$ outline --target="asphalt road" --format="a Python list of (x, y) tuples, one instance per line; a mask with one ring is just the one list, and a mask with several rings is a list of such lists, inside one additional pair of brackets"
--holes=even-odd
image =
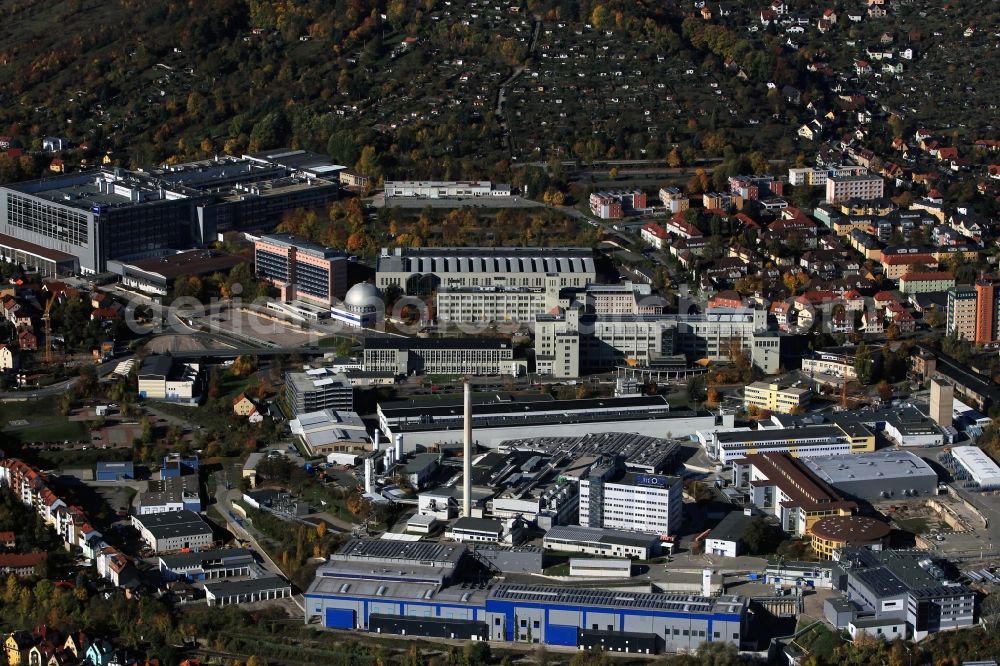
[[(0, 402), (16, 402), (44, 398), (59, 395), (67, 391), (79, 381), (79, 377), (73, 377), (45, 387), (4, 392), (0, 392)], [(132, 355), (126, 355), (98, 365), (96, 369), (99, 378), (109, 375), (119, 363), (132, 357)]]

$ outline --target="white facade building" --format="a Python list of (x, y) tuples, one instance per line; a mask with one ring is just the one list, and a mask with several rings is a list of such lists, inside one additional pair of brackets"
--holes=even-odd
[(580, 481), (580, 524), (584, 526), (636, 531), (670, 536), (679, 530), (682, 518), (682, 481), (679, 477), (634, 473), (624, 473), (619, 480), (607, 480), (596, 474)]
[(384, 186), (385, 197), (406, 197), (427, 198), (472, 197), (511, 196), (511, 188), (509, 184), (493, 184), (489, 181), (385, 181)]
[(984, 490), (1000, 488), (1000, 466), (979, 448), (974, 446), (959, 446), (952, 449), (951, 454), (958, 464), (980, 488)]

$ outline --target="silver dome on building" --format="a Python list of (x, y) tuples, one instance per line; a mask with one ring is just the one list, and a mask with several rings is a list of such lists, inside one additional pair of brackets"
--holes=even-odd
[(370, 309), (377, 310), (382, 304), (380, 292), (372, 283), (362, 282), (351, 287), (347, 292), (343, 302), (345, 307), (353, 311), (362, 312)]

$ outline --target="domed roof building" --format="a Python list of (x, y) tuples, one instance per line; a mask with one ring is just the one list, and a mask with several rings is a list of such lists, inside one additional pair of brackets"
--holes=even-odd
[(362, 282), (354, 285), (348, 290), (342, 304), (331, 308), (331, 318), (352, 327), (369, 328), (374, 327), (384, 315), (385, 306), (378, 289), (372, 283)]

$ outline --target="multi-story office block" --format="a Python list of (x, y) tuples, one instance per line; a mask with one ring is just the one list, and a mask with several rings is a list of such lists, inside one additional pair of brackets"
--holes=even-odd
[(342, 411), (353, 411), (353, 386), (344, 373), (338, 373), (326, 368), (318, 368), (301, 372), (289, 372), (285, 374), (285, 392), (287, 403), (295, 415), (330, 409)]
[(675, 354), (684, 354), (693, 359), (729, 360), (733, 352), (749, 353), (754, 364), (769, 374), (776, 372), (779, 364), (780, 338), (767, 332), (766, 310), (732, 310), (722, 309), (702, 315), (586, 315), (581, 307), (570, 307), (560, 314), (546, 314), (536, 316), (535, 335), (536, 368), (539, 373), (560, 377), (577, 377), (581, 372), (604, 371), (626, 363), (632, 366), (647, 367)]
[(279, 151), (237, 158), (228, 156), (145, 171), (104, 168), (0, 187), (0, 257), (51, 273), (96, 273), (108, 270), (107, 260), (139, 260), (210, 243), (221, 229), (258, 227), (278, 222), (282, 213), (293, 208), (323, 205), (338, 198), (339, 183), (319, 176), (340, 169), (322, 157), (305, 151)]
[(302, 299), (329, 306), (337, 299), (342, 299), (346, 291), (346, 256), (338, 251), (303, 240), (289, 234), (269, 234), (260, 237), (255, 243), (255, 268), (258, 276), (269, 281), (282, 290), (282, 299), (288, 301)]
[(471, 323), (508, 322), (533, 323), (536, 316), (579, 303), (589, 312), (599, 315), (653, 315), (663, 312), (663, 299), (653, 296), (649, 285), (629, 283), (610, 285), (589, 285), (583, 289), (561, 287), (562, 278), (556, 275), (547, 275), (544, 287), (469, 287), (455, 288), (443, 287), (438, 290), (436, 300), (436, 313), (438, 321)]
[(628, 472), (623, 473), (605, 469), (592, 471), (589, 477), (580, 480), (580, 525), (590, 527), (626, 530), (669, 535), (678, 532), (682, 519), (682, 480), (678, 477)]
[(191, 223), (196, 205), (203, 202), (201, 193), (179, 185), (168, 187), (145, 174), (101, 169), (0, 187), (0, 234), (75, 257), (82, 273), (104, 272), (109, 258), (148, 256), (164, 249), (188, 247), (208, 241)]
[[(847, 605), (837, 604), (837, 599), (827, 600), (824, 614), (839, 628), (845, 628), (852, 623), (875, 627), (904, 625), (906, 636), (898, 637), (921, 640), (934, 632), (975, 625), (976, 619), (976, 595), (973, 590), (948, 577), (945, 569), (926, 551), (912, 550), (904, 551), (890, 550), (874, 551), (864, 547), (849, 547), (841, 551), (839, 561), (834, 564), (833, 577), (836, 587), (849, 598)], [(894, 637), (890, 633), (879, 632), (888, 639)]]
[(746, 386), (744, 390), (744, 407), (748, 409), (752, 406), (759, 410), (763, 410), (781, 413), (791, 413), (803, 408), (811, 396), (811, 391), (807, 388), (792, 386), (781, 387), (778, 383), (755, 382)]
[(515, 374), (516, 367), (523, 367), (523, 361), (515, 360), (513, 344), (508, 340), (472, 338), (369, 338), (365, 340), (364, 359), (365, 372), (386, 372), (398, 375), (407, 375), (415, 373), (465, 375), (488, 375)]

